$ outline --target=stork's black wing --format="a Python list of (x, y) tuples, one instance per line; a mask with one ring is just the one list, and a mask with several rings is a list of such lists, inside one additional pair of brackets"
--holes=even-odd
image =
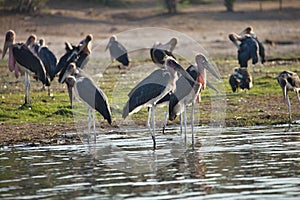
[(48, 50), (50, 49), (46, 47), (43, 47), (39, 49), (38, 54), (39, 57), (42, 61), (45, 67), (45, 69), (50, 78), (51, 82), (55, 76), (55, 72), (56, 68), (57, 60), (55, 56), (52, 51)]
[(78, 57), (76, 61), (76, 66), (81, 69), (83, 69), (89, 60), (89, 54), (82, 52), (78, 55)]
[(126, 48), (120, 43), (116, 41), (113, 41), (115, 42), (111, 42), (113, 43), (111, 44), (109, 49), (111, 54), (114, 58), (125, 66), (128, 66), (129, 64), (128, 54)]
[(123, 64), (124, 66), (128, 66), (129, 64), (128, 54), (126, 53), (116, 58), (116, 60)]
[(123, 110), (123, 118), (124, 118), (136, 108), (143, 105), (152, 99), (157, 98), (166, 88), (170, 81), (170, 74), (166, 70), (162, 70), (160, 69), (153, 72), (143, 80), (135, 87), (134, 87), (128, 95), (129, 99)]
[(64, 75), (68, 66), (71, 62), (74, 62), (77, 56), (77, 50), (70, 50), (72, 51), (67, 51), (60, 59), (55, 69), (55, 73), (56, 75), (59, 71), (60, 72), (58, 81), (61, 82)]
[[(169, 102), (169, 118), (170, 120), (174, 120), (176, 116), (177, 112), (177, 111), (174, 110), (180, 100), (187, 96), (194, 88), (194, 86), (195, 82), (188, 80), (182, 76), (181, 76), (177, 82), (176, 83), (176, 89), (174, 93), (172, 94), (171, 94)], [(192, 65), (186, 70), (191, 77), (196, 81), (197, 78), (199, 74), (197, 71), (195, 66)]]
[[(142, 105), (143, 105), (152, 99), (159, 96), (165, 89), (165, 86), (160, 84), (152, 83), (153, 84), (149, 84), (143, 85), (135, 90), (133, 94), (131, 96), (128, 101), (128, 113), (130, 113), (136, 108)], [(126, 112), (125, 109), (123, 113)]]
[(174, 55), (170, 52), (166, 50), (154, 48), (151, 48), (150, 50), (150, 54), (151, 58), (154, 63), (161, 64), (163, 65), (164, 63), (164, 58), (166, 55), (171, 56), (175, 59), (176, 59)]
[(252, 59), (252, 64), (256, 64), (258, 61), (258, 45), (255, 39), (251, 38), (252, 37), (248, 37), (244, 39), (243, 39), (240, 45), (240, 48), (238, 52), (238, 62), (239, 60), (240, 67), (247, 67), (249, 59)]
[(76, 80), (76, 89), (81, 99), (92, 108), (93, 108), (99, 112), (107, 121), (110, 125), (112, 122), (110, 108), (108, 102), (108, 100), (106, 96), (103, 91), (96, 86), (90, 79), (85, 77), (81, 77)]
[(44, 85), (49, 86), (50, 86), (50, 82), (46, 75), (46, 71), (43, 64), (40, 59), (33, 54), (25, 45), (21, 44), (15, 44), (12, 49), (14, 57), (19, 64), (37, 75), (38, 78)]

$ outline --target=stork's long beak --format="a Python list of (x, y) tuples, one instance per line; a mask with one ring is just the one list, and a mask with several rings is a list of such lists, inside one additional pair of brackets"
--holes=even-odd
[(109, 41), (105, 49), (106, 52), (108, 48), (109, 48), (111, 41)]
[(60, 82), (60, 83), (64, 83), (66, 79), (68, 76), (67, 70), (66, 70)]
[(75, 76), (76, 78), (76, 76), (79, 72), (79, 71), (76, 67), (75, 63), (70, 63), (65, 72), (61, 80), (61, 83), (63, 83), (67, 77), (71, 76)]
[(174, 69), (184, 77), (188, 80), (189, 80), (195, 83), (195, 80), (191, 77), (189, 73), (187, 73), (185, 69), (174, 59), (175, 63), (174, 61)]
[(7, 52), (8, 48), (12, 43), (11, 41), (5, 41), (2, 54), (2, 58), (3, 60)]
[(214, 88), (214, 84), (213, 86), (207, 79), (206, 81), (206, 85), (210, 88), (217, 92), (219, 95), (220, 91), (215, 87)]
[(204, 65), (205, 69), (206, 69), (215, 77), (219, 80), (221, 80), (221, 76), (219, 74), (212, 65), (211, 65), (207, 62), (205, 62)]
[(199, 64), (201, 65), (207, 70), (215, 77), (219, 80), (221, 80), (221, 76), (219, 74), (215, 69), (207, 60), (204, 56), (200, 54), (201, 55), (196, 56), (196, 61), (199, 66)]
[(82, 44), (80, 44), (78, 53), (77, 54), (81, 53), (81, 50), (82, 52), (85, 47), (86, 47), (87, 43), (85, 40)]
[(77, 54), (82, 53), (80, 52), (84, 49), (85, 45), (86, 44), (82, 44), (79, 48), (79, 50)]
[(154, 44), (154, 47), (156, 47), (156, 49), (166, 50), (167, 51), (172, 52), (174, 49), (177, 43), (177, 40), (173, 38), (171, 40), (164, 44), (160, 43)]

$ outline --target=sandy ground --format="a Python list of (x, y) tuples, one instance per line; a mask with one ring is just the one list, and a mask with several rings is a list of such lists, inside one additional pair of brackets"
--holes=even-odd
[[(82, 5), (71, 3), (64, 3), (54, 0), (45, 13), (40, 15), (28, 16), (10, 13), (3, 11), (0, 12), (0, 32), (3, 37), (0, 37), (0, 49), (3, 45), (4, 35), (7, 30), (12, 29), (17, 33), (17, 41), (25, 41), (29, 34), (34, 33), (39, 37), (45, 38), (47, 44), (57, 56), (64, 54), (64, 42), (68, 41), (76, 44), (88, 34), (93, 34), (94, 38), (93, 45), (103, 45), (109, 36), (113, 34), (122, 34), (126, 31), (131, 31), (137, 28), (155, 27), (162, 28), (177, 32), (191, 38), (199, 43), (207, 52), (210, 56), (229, 56), (236, 55), (236, 50), (228, 39), (228, 34), (232, 32), (240, 32), (247, 26), (251, 25), (261, 41), (265, 41), (267, 39), (275, 41), (290, 41), (294, 44), (286, 45), (266, 46), (266, 53), (267, 57), (294, 56), (299, 56), (300, 42), (300, 0), (283, 1), (283, 8), (280, 12), (277, 1), (270, 1), (262, 3), (262, 9), (261, 11), (259, 1), (241, 1), (235, 5), (235, 12), (231, 13), (226, 12), (221, 0), (211, 4), (188, 7), (180, 7), (178, 15), (169, 15), (164, 13), (157, 1), (153, 0), (148, 3), (136, 0), (137, 3), (125, 8), (106, 8), (89, 4)], [(7, 144), (17, 143), (18, 139), (16, 136), (5, 139), (10, 133), (18, 134), (22, 138), (28, 138), (29, 141), (34, 138), (48, 137), (55, 132), (64, 133), (74, 129), (70, 127), (59, 126), (55, 127), (41, 127), (37, 124), (29, 126), (35, 126), (37, 131), (34, 133), (26, 131), (27, 125), (19, 126), (7, 125), (1, 122), (0, 127), (2, 133), (6, 133), (4, 137), (0, 135), (0, 141), (8, 140)], [(157, 32), (148, 32), (143, 39), (151, 44), (158, 38), (166, 39)], [(141, 42), (136, 39), (144, 36), (132, 35), (132, 40), (123, 42), (137, 44)], [(45, 133), (45, 129), (50, 130)]]

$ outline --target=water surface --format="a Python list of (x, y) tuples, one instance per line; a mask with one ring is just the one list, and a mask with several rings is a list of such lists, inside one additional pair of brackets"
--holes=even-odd
[(300, 125), (282, 126), (238, 128), (225, 128), (222, 133), (213, 128), (196, 128), (196, 146), (194, 151), (190, 145), (191, 138), (187, 137), (187, 143), (177, 130), (169, 129), (165, 135), (158, 134), (157, 139), (158, 150), (152, 151), (152, 141), (147, 130), (130, 131), (126, 135), (114, 132), (98, 135), (96, 144), (48, 146), (35, 147), (17, 146), (13, 148), (3, 148), (0, 152), (0, 199), (128, 199), (282, 199), (300, 199)]

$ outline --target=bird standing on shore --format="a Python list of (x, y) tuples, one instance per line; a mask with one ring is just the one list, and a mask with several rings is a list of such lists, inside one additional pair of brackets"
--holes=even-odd
[(152, 47), (150, 50), (150, 55), (153, 62), (154, 63), (160, 66), (164, 64), (164, 57), (166, 56), (170, 56), (174, 58), (176, 57), (172, 53), (177, 44), (177, 38), (171, 38), (171, 40), (164, 44), (160, 42), (156, 42)]
[(30, 72), (34, 73), (38, 80), (39, 80), (44, 84), (42, 85), (50, 86), (50, 82), (46, 74), (46, 71), (44, 66), (42, 62), (38, 57), (33, 54), (25, 43), (15, 43), (15, 39), (16, 35), (14, 31), (10, 30), (6, 33), (4, 46), (2, 54), (2, 59), (3, 59), (8, 49), (9, 51), (9, 57), (8, 64), (10, 71), (14, 71), (15, 73), (15, 77), (18, 78), (20, 74), (24, 72), (25, 80), (25, 104), (30, 103), (30, 79), (29, 74)]
[(53, 52), (45, 45), (45, 41), (42, 37), (35, 45), (35, 51), (40, 59), (41, 59), (45, 67), (45, 69), (51, 81), (53, 80), (56, 74), (55, 75), (55, 71), (57, 63), (57, 59)]
[(288, 95), (288, 91), (294, 91), (296, 92), (299, 104), (300, 104), (300, 98), (299, 94), (300, 88), (300, 81), (299, 77), (295, 72), (287, 71), (283, 71), (278, 75), (277, 80), (279, 84), (282, 89), (283, 95), (288, 107), (289, 117), (290, 122), (292, 120), (291, 113), (291, 105), (290, 100)]
[(67, 42), (65, 44), (66, 53), (61, 57), (57, 65), (56, 69), (56, 73), (60, 72), (58, 81), (63, 84), (62, 78), (64, 75), (66, 70), (71, 62), (75, 62), (77, 68), (82, 69), (84, 68), (87, 63), (89, 59), (89, 55), (91, 54), (91, 44), (90, 44), (93, 38), (92, 34), (88, 34), (84, 40), (80, 41), (79, 45), (76, 46), (71, 44)]
[[(47, 76), (50, 80), (50, 83), (54, 78), (56, 74), (55, 73), (55, 72), (57, 61), (56, 57), (52, 51), (45, 45), (45, 41), (42, 37), (37, 43), (37, 39), (36, 35), (32, 34), (31, 34), (25, 43), (33, 54), (37, 56), (42, 62), (45, 68)], [(48, 94), (50, 97), (50, 85), (48, 88)], [(43, 85), (42, 89), (45, 90), (45, 85)]]
[(250, 73), (247, 69), (248, 68), (238, 68), (238, 67), (234, 69), (234, 73), (230, 76), (229, 81), (229, 85), (230, 83), (233, 92), (236, 92), (237, 88), (239, 88), (239, 86), (242, 90), (247, 89), (249, 90), (253, 85), (252, 81), (252, 77)]
[[(117, 40), (117, 36), (116, 35), (112, 35), (110, 38), (108, 43), (105, 49), (106, 52), (108, 48), (110, 53), (111, 58), (111, 62), (115, 62), (113, 61), (116, 60), (122, 64), (123, 66), (128, 67), (129, 63), (129, 60), (127, 51), (125, 47)], [(120, 65), (119, 68), (121, 68)]]
[[(238, 59), (240, 67), (248, 67), (248, 62), (251, 58), (252, 60), (252, 64), (255, 65), (260, 59), (261, 63), (265, 63), (265, 52), (264, 48), (262, 44), (258, 39), (254, 32), (253, 33), (253, 28), (250, 26), (245, 29), (239, 34), (233, 33), (229, 34), (229, 38), (235, 45), (238, 49)], [(239, 45), (238, 41), (239, 42), (241, 43)]]

